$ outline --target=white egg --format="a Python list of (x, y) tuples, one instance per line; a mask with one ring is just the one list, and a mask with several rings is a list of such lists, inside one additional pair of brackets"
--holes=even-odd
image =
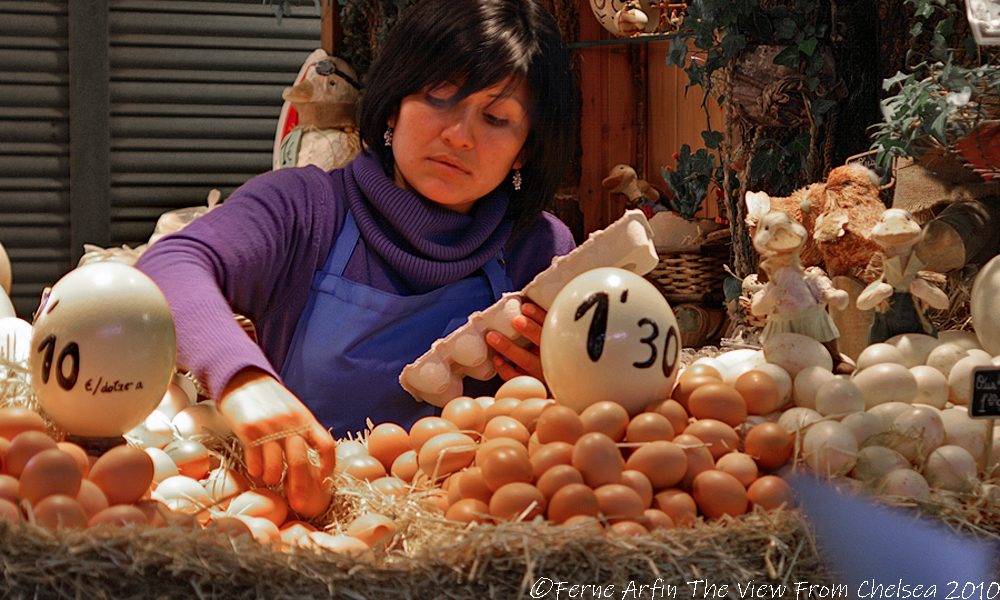
[(233, 498), (250, 489), (250, 484), (246, 477), (235, 470), (223, 467), (218, 467), (210, 472), (203, 484), (214, 504), (223, 510), (227, 510)]
[(239, 514), (232, 516), (240, 520), (247, 525), (255, 541), (261, 544), (269, 545), (280, 540), (280, 531), (277, 525), (265, 518)]
[(918, 403), (933, 406), (939, 409), (944, 408), (948, 400), (950, 392), (948, 380), (938, 369), (925, 365), (918, 365), (910, 368), (910, 372), (914, 375), (917, 385), (917, 393), (913, 401), (914, 405)]
[(152, 458), (154, 469), (153, 482), (158, 485), (167, 478), (179, 475), (179, 471), (176, 465), (167, 453), (158, 448), (147, 448), (143, 450)]
[(986, 457), (986, 446), (989, 429), (989, 421), (978, 419), (973, 419), (969, 416), (968, 411), (964, 406), (946, 409), (941, 411), (941, 418), (946, 432), (945, 444), (961, 446), (971, 454), (979, 465), (983, 465)]
[(943, 444), (946, 436), (944, 425), (939, 411), (935, 408), (925, 405), (920, 405), (898, 415), (894, 421), (893, 428), (902, 438), (891, 446), (905, 456), (910, 462), (915, 463)]
[(851, 474), (856, 479), (864, 481), (878, 481), (894, 470), (901, 469), (907, 469), (911, 467), (910, 462), (896, 450), (882, 446), (869, 446), (859, 449), (857, 462)]
[(896, 419), (899, 415), (912, 409), (913, 405), (909, 403), (901, 402), (887, 402), (868, 409), (868, 413), (879, 418), (881, 420), (884, 431), (890, 431)]
[(763, 351), (766, 358), (769, 363), (778, 365), (787, 371), (790, 377), (794, 377), (801, 370), (810, 366), (820, 366), (832, 371), (833, 361), (828, 349), (818, 341), (808, 336), (795, 333), (782, 333), (771, 336), (763, 345)]
[(985, 349), (976, 333), (977, 332), (962, 330), (946, 330), (938, 332), (938, 339), (943, 343), (955, 344), (967, 350), (976, 349)]
[(152, 434), (168, 438), (169, 440), (173, 440), (175, 435), (174, 429), (171, 423), (171, 418), (158, 410), (154, 410), (146, 419), (144, 423), (145, 428)]
[(336, 470), (340, 473), (348, 458), (355, 455), (368, 456), (367, 448), (360, 442), (355, 440), (343, 439), (337, 443), (336, 452)]
[(949, 376), (952, 368), (959, 360), (968, 356), (968, 350), (960, 345), (953, 343), (942, 343), (931, 351), (928, 356), (926, 364), (939, 370), (945, 377)]
[(747, 363), (756, 364), (765, 362), (762, 351), (749, 348), (743, 348), (726, 351), (718, 355), (716, 359), (724, 365), (727, 370), (732, 368), (739, 364)]
[[(32, 331), (32, 325), (25, 320), (12, 316), (0, 318), (0, 358), (16, 363), (24, 363), (29, 359)], [(4, 374), (4, 369), (0, 366), (0, 375)]]
[(976, 481), (977, 469), (976, 462), (972, 455), (963, 447), (952, 445), (946, 445), (938, 448), (929, 455), (924, 467), (924, 475), (931, 486), (958, 492), (970, 491)]
[(795, 377), (793, 383), (793, 392), (792, 392), (794, 403), (798, 406), (815, 409), (816, 397), (817, 392), (822, 386), (837, 377), (833, 372), (823, 367), (817, 366), (803, 368)]
[(876, 415), (869, 412), (861, 411), (846, 415), (840, 422), (849, 428), (854, 434), (860, 446), (865, 444), (867, 440), (873, 436), (878, 435), (886, 431), (886, 427), (882, 420)]
[(194, 514), (202, 511), (211, 504), (211, 498), (205, 489), (198, 481), (184, 475), (176, 475), (165, 479), (158, 484), (156, 492), (163, 498), (166, 505), (172, 509), (189, 514)]
[(863, 392), (867, 409), (880, 404), (890, 402), (900, 402), (911, 403), (915, 398), (917, 391), (917, 385), (914, 377), (907, 367), (897, 363), (879, 363), (854, 374), (852, 380)]
[(307, 534), (300, 538), (298, 545), (318, 551), (328, 551), (352, 557), (356, 559), (365, 557), (370, 555), (370, 548), (359, 539), (341, 534), (331, 534), (321, 531), (315, 531)]
[(814, 423), (805, 430), (802, 443), (802, 453), (806, 463), (817, 473), (824, 476), (838, 476), (848, 473), (856, 465), (859, 448), (855, 437), (852, 431), (842, 424), (836, 421), (825, 420)]
[(815, 408), (822, 416), (843, 415), (865, 410), (866, 404), (864, 393), (852, 380), (835, 377), (822, 385), (816, 393), (815, 400)]
[(991, 357), (973, 354), (971, 350), (969, 355), (957, 361), (953, 366), (948, 377), (949, 399), (953, 404), (967, 406), (970, 402), (972, 397), (973, 377), (973, 370), (977, 367), (993, 367)]
[(932, 350), (942, 343), (939, 339), (930, 335), (918, 333), (904, 333), (889, 338), (885, 343), (895, 346), (901, 351), (904, 357), (904, 365), (908, 367), (912, 367), (926, 364), (928, 356)]
[(178, 435), (183, 438), (191, 438), (199, 435), (222, 438), (226, 437), (232, 431), (214, 403), (204, 402), (183, 408), (172, 418), (171, 423)]
[(723, 379), (725, 378), (730, 368), (726, 364), (714, 357), (702, 356), (695, 360), (691, 365), (700, 364), (709, 366), (715, 369), (719, 372)]
[(929, 498), (929, 486), (926, 480), (920, 473), (908, 468), (893, 470), (885, 476), (880, 485), (880, 490), (883, 495), (925, 501)]
[(191, 400), (185, 390), (177, 384), (173, 382), (168, 386), (163, 398), (156, 409), (158, 411), (172, 419), (178, 413), (192, 404)]
[(897, 347), (887, 343), (876, 343), (868, 346), (863, 350), (858, 357), (856, 366), (859, 371), (869, 367), (875, 364), (889, 362), (906, 365), (906, 359), (902, 351)]
[(778, 420), (778, 424), (785, 428), (789, 432), (794, 433), (814, 423), (819, 421), (823, 418), (821, 414), (812, 409), (801, 407), (795, 407), (783, 412), (781, 416)]
[(137, 446), (145, 448), (162, 448), (174, 440), (171, 434), (169, 437), (158, 432), (153, 432), (148, 429), (145, 423), (141, 423), (124, 434), (125, 438), (133, 442)]

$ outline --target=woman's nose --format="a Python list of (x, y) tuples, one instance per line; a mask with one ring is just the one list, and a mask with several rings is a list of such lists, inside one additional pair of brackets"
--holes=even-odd
[(472, 118), (473, 116), (470, 109), (465, 109), (459, 108), (450, 115), (450, 120), (445, 126), (442, 132), (442, 137), (447, 144), (460, 149), (467, 149), (473, 146)]

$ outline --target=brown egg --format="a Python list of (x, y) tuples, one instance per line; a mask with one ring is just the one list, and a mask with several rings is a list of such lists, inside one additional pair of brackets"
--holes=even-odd
[(0, 437), (11, 440), (19, 434), (25, 431), (35, 431), (44, 433), (46, 430), (46, 425), (44, 419), (36, 412), (23, 407), (8, 406), (0, 409)]
[(227, 509), (233, 499), (240, 494), (251, 489), (252, 485), (245, 475), (234, 469), (220, 467), (211, 471), (206, 479), (201, 481), (216, 508)]
[(211, 464), (209, 451), (205, 445), (195, 439), (181, 439), (168, 444), (162, 449), (171, 459), (177, 467), (180, 474), (199, 480), (203, 478), (209, 473)]
[(19, 481), (13, 476), (5, 474), (0, 474), (0, 499), (5, 499), (17, 504), (20, 499), (18, 495)]
[(744, 453), (736, 452), (732, 452), (724, 455), (717, 460), (715, 467), (716, 469), (730, 474), (737, 478), (744, 487), (749, 487), (757, 478), (759, 474), (758, 466), (752, 457)]
[[(204, 530), (214, 532), (226, 536), (230, 539), (235, 540), (245, 536), (252, 538), (253, 534), (248, 525), (242, 520), (236, 517), (226, 516), (215, 517), (205, 525)], [(279, 531), (280, 538), (282, 542), (291, 546), (294, 542), (285, 542), (286, 538), (284, 534)], [(308, 531), (301, 534), (306, 535)], [(131, 506), (129, 505), (120, 505), (123, 506)]]
[(521, 400), (525, 400), (533, 398), (547, 398), (547, 391), (545, 385), (537, 379), (531, 376), (524, 375), (513, 378), (503, 383), (497, 391), (495, 397), (498, 401), (507, 398), (515, 398)]
[(750, 370), (739, 376), (734, 383), (734, 388), (745, 400), (748, 414), (755, 415), (766, 415), (781, 407), (782, 401), (777, 383), (768, 373), (757, 370)]
[(392, 496), (401, 497), (407, 494), (405, 483), (396, 477), (390, 475), (379, 478), (371, 482), (372, 489), (381, 493), (387, 496)]
[(154, 475), (154, 466), (151, 457), (139, 448), (127, 445), (122, 445), (111, 449), (98, 458), (91, 468), (88, 479), (97, 485), (105, 495), (110, 505), (133, 503), (148, 492)]
[(504, 437), (515, 439), (526, 446), (530, 437), (530, 433), (525, 425), (512, 416), (498, 415), (487, 421), (483, 431), (483, 437), (488, 440)]
[(606, 484), (619, 482), (624, 464), (621, 453), (614, 441), (604, 433), (596, 432), (591, 432), (583, 434), (574, 446), (571, 461), (572, 465), (580, 471), (584, 478), (585, 483), (595, 488)]
[(633, 520), (623, 520), (610, 525), (609, 532), (610, 536), (627, 537), (641, 537), (649, 534), (649, 530), (641, 524)]
[[(289, 546), (293, 546), (297, 545), (298, 540), (303, 536), (318, 530), (315, 526), (307, 522), (298, 520), (292, 520), (285, 523), (279, 527), (280, 538), (283, 543)], [(246, 529), (247, 533), (249, 533), (249, 529)], [(237, 522), (242, 524), (241, 520)]]
[(547, 506), (546, 500), (540, 491), (529, 483), (515, 482), (504, 485), (495, 491), (489, 504), (489, 514), (499, 521), (530, 521), (536, 517), (545, 514)]
[(752, 504), (760, 506), (766, 510), (774, 510), (784, 505), (791, 508), (794, 504), (794, 491), (784, 479), (774, 475), (764, 475), (753, 482), (747, 491), (748, 498)]
[(425, 495), (420, 500), (420, 504), (425, 507), (432, 510), (437, 510), (444, 514), (445, 514), (449, 507), (447, 499), (447, 492), (439, 489), (432, 489), (427, 491)]
[(708, 364), (702, 363), (688, 365), (679, 373), (678, 378), (698, 376), (705, 376), (712, 377), (720, 381), (724, 380), (718, 369)]
[(380, 461), (375, 458), (365, 454), (357, 454), (346, 457), (343, 462), (338, 465), (344, 475), (349, 476), (361, 481), (372, 481), (387, 475), (384, 467)]
[(410, 443), (410, 448), (418, 453), (425, 442), (438, 434), (453, 431), (458, 431), (458, 427), (452, 422), (440, 417), (432, 416), (428, 416), (420, 419), (412, 425), (409, 433)]
[(626, 470), (622, 472), (622, 477), (620, 483), (636, 491), (642, 499), (645, 508), (649, 508), (652, 504), (654, 490), (649, 479), (644, 473), (634, 470)]
[(511, 398), (509, 397), (496, 400), (485, 409), (485, 416), (487, 424), (493, 418), (499, 416), (510, 416), (514, 409), (520, 405), (521, 400), (517, 398)]
[(494, 448), (499, 446), (510, 447), (523, 450), (527, 453), (526, 447), (515, 439), (511, 438), (502, 437), (484, 441), (480, 443), (479, 448), (476, 453), (475, 464), (481, 465), (484, 456)]
[(716, 419), (732, 427), (736, 427), (746, 419), (747, 415), (746, 403), (742, 396), (731, 386), (721, 382), (702, 385), (691, 393), (688, 400), (688, 409), (691, 415), (697, 419)]
[(89, 475), (90, 464), (89, 455), (82, 447), (75, 443), (67, 441), (61, 441), (57, 443), (57, 448), (73, 457), (77, 462), (81, 470), (82, 477), (85, 478)]
[(760, 468), (765, 471), (773, 471), (788, 463), (794, 452), (795, 441), (794, 436), (779, 424), (771, 422), (765, 422), (754, 427), (748, 432), (744, 441), (744, 452), (754, 458)]
[(487, 487), (495, 493), (502, 487), (511, 483), (530, 483), (533, 479), (533, 473), (531, 463), (526, 450), (523, 446), (499, 446), (491, 449), (484, 455), (480, 465), (482, 469), (482, 478)]
[(445, 514), (445, 518), (449, 520), (467, 524), (472, 523), (478, 524), (492, 522), (489, 505), (484, 501), (474, 498), (464, 498), (449, 507)]
[(625, 469), (642, 472), (649, 480), (653, 488), (658, 490), (676, 485), (684, 476), (687, 470), (687, 456), (684, 450), (674, 442), (664, 441), (654, 441), (640, 447), (635, 450), (625, 462)]
[(78, 494), (82, 477), (78, 463), (73, 457), (55, 448), (36, 453), (24, 467), (19, 480), (19, 495), (21, 499), (27, 500), (36, 505), (40, 500), (50, 495), (57, 494), (74, 497)]
[(84, 509), (88, 519), (99, 512), (109, 507), (108, 501), (103, 492), (96, 484), (89, 480), (84, 479), (76, 496), (76, 499)]
[(0, 498), (0, 520), (5, 521), (8, 523), (17, 523), (23, 521), (23, 517), (20, 510), (16, 504), (4, 498)]
[(391, 467), (391, 475), (406, 483), (412, 482), (414, 476), (419, 470), (417, 453), (412, 450), (405, 452), (395, 459)]
[(725, 453), (738, 450), (739, 446), (739, 437), (734, 428), (726, 423), (713, 419), (707, 418), (698, 420), (688, 426), (684, 433), (692, 435), (709, 444), (709, 449), (715, 461)]
[(558, 404), (550, 404), (545, 407), (539, 415), (535, 432), (538, 436), (539, 442), (546, 444), (559, 441), (573, 444), (584, 432), (583, 423), (579, 415), (572, 409), (566, 406)]
[(43, 431), (31, 430), (26, 430), (12, 438), (5, 457), (7, 473), (15, 477), (19, 477), (25, 465), (36, 454), (44, 450), (58, 448), (56, 442)]
[(594, 517), (600, 512), (597, 497), (593, 489), (582, 483), (569, 483), (555, 491), (549, 501), (547, 512), (548, 519), (557, 524), (564, 523), (571, 518), (576, 516), (587, 517)]
[(532, 432), (529, 438), (527, 446), (529, 456), (533, 456), (535, 452), (541, 448), (542, 444), (538, 440), (537, 433)]
[(146, 515), (143, 511), (131, 504), (120, 504), (122, 505), (110, 506), (90, 517), (88, 521), (88, 527), (93, 527), (101, 525), (126, 526), (127, 525), (147, 525), (148, 523)]
[(686, 526), (694, 524), (697, 519), (698, 511), (697, 506), (692, 496), (683, 490), (676, 488), (671, 488), (657, 492), (654, 496), (653, 507), (664, 512), (672, 519), (676, 526)]
[(526, 427), (528, 431), (533, 433), (536, 429), (538, 419), (541, 413), (548, 405), (555, 404), (555, 400), (540, 398), (529, 398), (524, 400), (511, 411), (510, 416), (520, 421)]
[(456, 431), (438, 434), (426, 442), (418, 453), (418, 465), (421, 470), (433, 478), (438, 478), (463, 469), (471, 464), (474, 459), (478, 447), (472, 438)]
[(574, 515), (569, 517), (561, 524), (563, 527), (570, 528), (581, 535), (592, 536), (604, 535), (606, 532), (603, 523), (593, 516), (585, 515)]
[(676, 487), (689, 491), (694, 478), (703, 471), (715, 468), (716, 459), (712, 455), (707, 444), (695, 436), (688, 434), (681, 434), (672, 441), (684, 450), (687, 461), (687, 468), (683, 477)]
[(548, 470), (556, 465), (570, 465), (572, 460), (573, 445), (565, 442), (558, 441), (546, 444), (537, 450), (530, 458), (532, 466), (536, 479), (540, 477)]
[(460, 396), (448, 402), (442, 410), (441, 417), (454, 423), (460, 431), (469, 431), (481, 433), (487, 420), (485, 408), (473, 398), (466, 396)]
[(693, 391), (702, 385), (719, 382), (719, 378), (703, 375), (694, 375), (686, 378), (679, 378), (675, 384), (671, 393), (671, 397), (675, 400), (687, 411), (689, 410), (688, 405), (688, 399)]
[(391, 470), (393, 462), (402, 454), (412, 449), (410, 443), (409, 435), (405, 429), (398, 424), (385, 422), (374, 427), (367, 436), (367, 444), (368, 454), (380, 462), (387, 471)]
[(621, 441), (624, 437), (630, 418), (628, 411), (621, 405), (612, 401), (599, 401), (585, 408), (580, 415), (583, 426), (584, 432), (599, 432), (605, 434), (615, 442)]
[(488, 488), (483, 479), (482, 468), (478, 466), (472, 466), (457, 475), (458, 479), (457, 484), (453, 483), (452, 486), (458, 489), (459, 494), (462, 499), (475, 499), (487, 504), (493, 492)]
[(675, 434), (673, 426), (668, 418), (658, 412), (642, 412), (631, 419), (627, 427), (624, 440), (631, 443), (658, 441), (671, 441)]
[[(161, 501), (152, 499), (144, 499), (132, 503), (146, 514), (148, 523), (154, 527), (165, 527), (182, 517), (189, 517), (180, 513), (176, 513)], [(194, 527), (201, 527), (197, 520), (193, 516), (186, 522)]]
[(701, 513), (709, 519), (715, 519), (727, 515), (735, 517), (746, 513), (748, 509), (748, 500), (747, 491), (735, 477), (727, 473), (712, 469), (703, 472), (696, 476), (692, 484), (692, 495)]
[(689, 415), (685, 408), (677, 401), (671, 398), (653, 403), (647, 408), (647, 412), (655, 412), (666, 417), (671, 423), (675, 436), (682, 433), (689, 423)]
[(73, 498), (59, 494), (47, 496), (32, 508), (35, 522), (52, 529), (83, 529), (87, 528), (89, 520), (82, 506)]
[(600, 512), (612, 523), (619, 520), (628, 520), (641, 517), (646, 507), (638, 492), (627, 486), (617, 483), (613, 483), (600, 486), (594, 489)]
[(288, 504), (284, 497), (273, 490), (266, 488), (245, 491), (232, 500), (226, 514), (233, 516), (246, 516), (264, 518), (280, 527), (287, 519), (289, 512)]
[(546, 471), (542, 476), (538, 477), (535, 485), (542, 493), (547, 501), (561, 488), (572, 483), (584, 483), (582, 474), (575, 468), (569, 465), (557, 465)]
[(642, 521), (648, 530), (653, 531), (660, 529), (674, 529), (676, 525), (671, 517), (661, 510), (653, 508), (647, 508), (643, 514), (644, 520)]

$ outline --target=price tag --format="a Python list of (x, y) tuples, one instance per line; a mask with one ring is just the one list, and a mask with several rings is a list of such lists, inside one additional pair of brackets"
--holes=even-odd
[(1000, 367), (977, 367), (973, 369), (972, 395), (969, 406), (969, 414), (971, 418), (987, 418), (992, 419), (1000, 417)]

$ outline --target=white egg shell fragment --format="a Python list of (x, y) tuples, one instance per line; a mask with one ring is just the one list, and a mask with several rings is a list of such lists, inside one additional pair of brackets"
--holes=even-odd
[(860, 411), (846, 415), (840, 422), (850, 429), (854, 434), (860, 446), (865, 445), (866, 441), (873, 436), (878, 435), (886, 431), (887, 427), (877, 415), (864, 411)]
[(863, 370), (875, 364), (888, 362), (901, 364), (907, 367), (906, 358), (903, 352), (897, 347), (887, 343), (876, 343), (868, 346), (859, 354), (856, 365), (858, 371)]
[(802, 454), (807, 465), (821, 476), (837, 476), (845, 474), (852, 470), (856, 464), (859, 450), (857, 441), (852, 431), (842, 424), (836, 421), (825, 420), (814, 423), (805, 430), (802, 440)]
[(843, 415), (865, 410), (866, 404), (864, 393), (852, 380), (835, 377), (822, 385), (816, 393), (815, 402), (815, 408), (822, 416)]
[(836, 375), (831, 371), (823, 367), (817, 366), (803, 368), (795, 377), (793, 383), (793, 399), (796, 406), (816, 409), (816, 395), (819, 389), (828, 382), (836, 378)]
[(971, 402), (973, 383), (973, 372), (976, 367), (993, 367), (992, 358), (984, 353), (973, 350), (969, 350), (970, 354), (956, 362), (948, 375), (949, 399), (953, 404), (966, 406)]
[(882, 446), (870, 446), (859, 449), (857, 462), (851, 473), (852, 477), (859, 480), (873, 482), (878, 481), (894, 470), (911, 468), (910, 461), (896, 450)]
[(763, 345), (763, 352), (768, 362), (782, 367), (793, 378), (804, 368), (812, 366), (820, 366), (832, 371), (833, 362), (828, 349), (816, 340), (805, 335), (794, 333), (781, 333), (771, 336)]
[(939, 339), (930, 335), (919, 333), (904, 333), (889, 338), (885, 343), (896, 347), (902, 352), (904, 359), (904, 365), (911, 368), (918, 365), (925, 365), (929, 354), (936, 347), (942, 343)]
[(469, 316), (467, 322), (446, 336), (435, 341), (429, 350), (403, 369), (399, 377), (400, 385), (415, 398), (442, 407), (463, 392), (462, 380), (465, 376), (487, 381), (496, 374), (491, 358), (496, 352), (485, 344), (485, 336), (490, 331), (496, 331), (522, 345), (528, 342), (512, 328), (511, 319), (521, 313), (521, 305), (528, 300), (548, 311), (557, 295), (568, 282), (589, 270), (602, 267), (617, 267), (641, 276), (651, 271), (660, 261), (652, 240), (652, 229), (641, 210), (627, 210), (624, 215), (604, 229), (590, 234), (589, 238), (568, 254), (554, 258), (550, 266), (536, 276), (519, 292), (506, 293), (494, 304)]
[(540, 358), (548, 388), (556, 401), (579, 412), (597, 402), (611, 400), (621, 405), (633, 416), (653, 402), (668, 397), (680, 366), (680, 333), (676, 318), (666, 299), (651, 282), (632, 272), (613, 267), (590, 270), (575, 278), (562, 289), (548, 311), (542, 328)]
[(952, 367), (960, 360), (968, 356), (969, 354), (967, 349), (955, 343), (942, 343), (931, 351), (928, 356), (926, 364), (939, 370), (945, 377), (949, 377)]
[(923, 475), (909, 468), (902, 468), (890, 472), (883, 478), (879, 487), (880, 492), (886, 496), (899, 497), (908, 501), (912, 500), (923, 501), (928, 500), (930, 487)]
[(880, 404), (891, 402), (898, 402), (911, 403), (915, 398), (917, 391), (917, 385), (914, 377), (907, 367), (897, 363), (879, 363), (855, 373), (852, 380), (862, 391), (866, 405), (869, 409)]
[(946, 445), (938, 448), (929, 455), (924, 467), (924, 475), (931, 487), (936, 487), (958, 492), (970, 491), (976, 481), (977, 469), (976, 462), (972, 455), (965, 449), (959, 446), (951, 445)]
[(926, 404), (940, 409), (944, 408), (949, 399), (950, 391), (948, 380), (938, 369), (925, 365), (918, 365), (910, 368), (910, 372), (914, 375), (917, 385), (917, 393), (913, 400), (913, 404)]

